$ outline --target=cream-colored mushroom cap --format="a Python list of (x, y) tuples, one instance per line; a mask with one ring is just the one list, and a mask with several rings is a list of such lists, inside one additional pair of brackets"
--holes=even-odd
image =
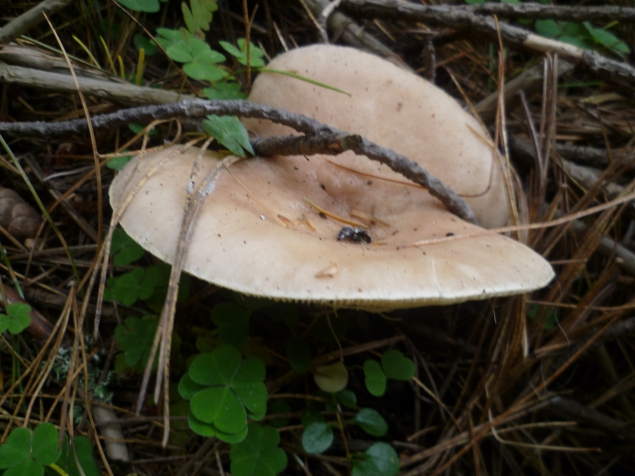
[[(215, 190), (205, 201), (194, 230), (184, 268), (187, 272), (212, 283), (247, 294), (279, 300), (322, 303), (336, 307), (350, 307), (377, 310), (450, 303), (526, 292), (545, 286), (554, 277), (550, 265), (532, 250), (504, 236), (490, 235), (420, 247), (397, 248), (423, 239), (444, 237), (449, 233), (462, 234), (481, 229), (454, 216), (424, 190), (352, 173), (317, 156), (256, 158), (239, 161), (229, 169), (258, 200), (283, 221), (284, 227), (247, 193), (227, 171), (221, 170)], [(191, 167), (199, 150), (193, 148), (182, 154), (171, 148), (130, 162), (116, 178), (110, 190), (111, 203), (115, 206), (144, 175), (167, 154), (174, 155), (140, 190), (123, 216), (122, 224), (126, 231), (145, 248), (161, 259), (171, 262), (176, 249)], [(371, 215), (375, 224), (368, 224), (367, 232), (374, 242), (361, 244), (335, 239), (344, 224), (330, 218), (324, 218), (306, 199), (337, 215), (354, 220)], [(204, 176), (218, 159), (217, 155), (207, 152), (199, 177)]]
[[(393, 150), (418, 163), (464, 198), (482, 224), (488, 228), (504, 226), (508, 220), (508, 205), (499, 162), (494, 153), (487, 131), (450, 96), (424, 79), (378, 57), (352, 48), (330, 45), (313, 45), (292, 50), (277, 57), (269, 64), (268, 68), (288, 71), (348, 92), (350, 96), (290, 77), (275, 73), (260, 73), (254, 83), (248, 101), (266, 104), (317, 119), (321, 122), (348, 132), (358, 134), (382, 146)], [(347, 153), (332, 159), (339, 163), (363, 171), (404, 180), (386, 167)], [(247, 129), (262, 137), (294, 134), (290, 128), (266, 121), (252, 119), (244, 121)]]

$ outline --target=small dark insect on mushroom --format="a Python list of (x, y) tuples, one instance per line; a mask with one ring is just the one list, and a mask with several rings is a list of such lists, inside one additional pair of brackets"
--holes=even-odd
[(357, 243), (370, 243), (372, 240), (370, 236), (363, 227), (353, 228), (345, 226), (339, 232), (337, 236), (337, 241), (341, 241), (346, 240)]

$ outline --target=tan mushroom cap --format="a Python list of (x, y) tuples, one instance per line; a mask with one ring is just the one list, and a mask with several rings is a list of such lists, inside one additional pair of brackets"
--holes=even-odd
[[(550, 265), (532, 250), (506, 237), (491, 235), (415, 248), (397, 248), (423, 239), (444, 237), (447, 233), (461, 234), (480, 229), (451, 214), (424, 190), (361, 176), (341, 169), (318, 157), (274, 157), (246, 159), (232, 166), (230, 170), (258, 199), (291, 226), (285, 229), (247, 193), (228, 172), (221, 170), (215, 191), (207, 198), (199, 217), (187, 255), (185, 271), (207, 281), (246, 294), (287, 301), (316, 302), (338, 307), (350, 307), (376, 310), (451, 303), (526, 292), (545, 286), (554, 277)], [(178, 153), (145, 184), (124, 215), (122, 224), (126, 231), (145, 248), (161, 259), (171, 262), (175, 252), (182, 217), (190, 171), (199, 149), (191, 149), (182, 154)], [(333, 213), (349, 218), (354, 209), (390, 226), (371, 225), (368, 229), (374, 243), (362, 244), (335, 240), (343, 224), (329, 218), (323, 219), (305, 198)], [(111, 203), (119, 202), (152, 166), (176, 148), (172, 148), (131, 161), (115, 180), (110, 191)], [(218, 156), (207, 152), (200, 177), (212, 168)]]
[[(291, 72), (348, 92), (350, 96), (277, 73), (260, 73), (254, 83), (248, 101), (274, 106), (311, 117), (331, 126), (360, 135), (380, 145), (393, 150), (418, 163), (464, 198), (484, 226), (488, 228), (504, 226), (508, 220), (508, 205), (499, 162), (494, 154), (488, 132), (450, 96), (424, 79), (378, 57), (352, 48), (330, 45), (313, 45), (292, 50), (275, 58), (267, 67)], [(349, 152), (333, 159), (339, 163), (363, 171), (403, 180), (403, 178), (386, 167)], [(251, 119), (244, 121), (246, 128), (262, 137), (294, 134), (290, 128), (262, 120)]]

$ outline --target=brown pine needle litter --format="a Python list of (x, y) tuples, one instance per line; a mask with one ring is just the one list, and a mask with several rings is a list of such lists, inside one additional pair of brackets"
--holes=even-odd
[[(279, 475), (361, 474), (362, 463), (387, 446), (395, 452), (386, 474), (439, 476), (447, 474), (491, 475), (631, 474), (635, 464), (635, 349), (632, 338), (635, 328), (635, 66), (635, 7), (626, 0), (591, 7), (582, 1), (539, 3), (396, 2), (384, 0), (316, 0), (219, 2), (214, 12), (200, 13), (214, 2), (184, 1), (191, 18), (178, 6), (161, 2), (159, 14), (140, 14), (114, 2), (46, 1), (40, 3), (8, 2), (0, 26), (0, 186), (15, 198), (0, 203), (1, 326), (27, 322), (25, 331), (6, 326), (0, 336), (1, 408), (5, 423), (0, 446), (21, 426), (32, 431), (50, 421), (59, 440), (84, 438), (100, 474), (183, 475), (199, 472), (240, 475), (235, 444), (193, 433), (187, 384), (182, 382), (196, 356), (231, 344), (247, 367), (259, 359), (266, 371), (255, 391), (267, 393), (262, 409), (240, 404), (249, 427), (273, 428), (288, 461)], [(510, 219), (503, 227), (462, 229), (457, 218), (447, 233), (431, 235), (432, 222), (410, 221), (411, 231), (397, 225), (397, 215), (384, 216), (373, 194), (343, 208), (333, 186), (309, 193), (320, 179), (303, 170), (292, 177), (303, 191), (291, 208), (244, 180), (239, 171), (246, 161), (279, 160), (258, 155), (273, 142), (249, 129), (256, 157), (226, 157), (205, 177), (206, 157), (202, 151), (188, 176), (186, 206), (177, 216), (159, 212), (147, 225), (170, 223), (179, 238), (172, 269), (128, 239), (118, 224), (149, 182), (170, 173), (175, 158), (195, 145), (215, 151), (231, 147), (202, 133), (201, 118), (182, 114), (156, 117), (154, 106), (180, 102), (184, 110), (198, 97), (241, 99), (258, 85), (261, 63), (319, 41), (367, 51), (428, 79), (480, 118), (467, 132), (498, 158), (483, 186), (459, 196), (467, 202), (485, 197), (502, 176)], [(272, 301), (244, 295), (181, 273), (202, 207), (215, 207), (213, 185), (222, 179), (231, 184), (235, 198), (250, 202), (259, 224), (302, 236), (306, 241), (350, 226), (353, 239), (335, 243), (363, 266), (378, 253), (414, 252), (422, 263), (435, 262), (432, 249), (447, 245), (475, 247), (485, 237), (503, 234), (528, 246), (553, 266), (556, 277), (547, 287), (527, 294), (454, 304), (378, 312), (338, 308), (334, 300), (317, 304)], [(409, 179), (391, 178), (339, 155), (312, 155), (318, 134), (304, 123), (295, 137), (285, 128), (280, 144), (304, 166), (323, 163), (343, 187), (353, 180), (374, 191), (388, 182), (405, 197), (425, 193)], [(236, 272), (252, 280), (300, 280), (298, 269), (288, 268), (296, 248), (272, 241), (269, 249)], [(104, 197), (129, 156), (149, 157), (175, 146), (111, 208)], [(376, 119), (388, 130), (404, 130), (405, 124), (385, 119), (424, 102), (415, 96), (363, 113), (358, 130), (340, 130), (373, 141), (369, 124)], [(168, 36), (184, 31), (194, 59), (201, 41), (226, 58), (224, 62), (180, 62), (169, 56)], [(335, 288), (342, 278), (354, 282), (347, 259), (324, 254), (311, 274), (322, 286)], [(331, 94), (342, 103), (365, 93), (306, 78), (323, 98), (316, 111), (329, 114)], [(333, 437), (326, 449), (311, 448), (306, 432), (309, 419)], [(287, 252), (261, 279), (252, 272), (269, 254)], [(314, 374), (346, 386), (335, 395), (318, 390)], [(396, 278), (389, 264), (374, 276), (386, 286)], [(212, 252), (225, 253), (219, 237), (210, 233), (205, 244)], [(301, 81), (303, 70), (277, 71), (274, 77)], [(239, 394), (242, 374), (237, 369), (225, 390)], [(468, 263), (462, 263), (462, 285), (471, 285), (474, 277)], [(196, 76), (201, 64), (218, 77), (213, 82)], [(29, 218), (38, 230), (22, 234), (21, 216)], [(344, 145), (339, 136), (328, 145), (337, 153)], [(569, 35), (587, 50), (563, 41)]]

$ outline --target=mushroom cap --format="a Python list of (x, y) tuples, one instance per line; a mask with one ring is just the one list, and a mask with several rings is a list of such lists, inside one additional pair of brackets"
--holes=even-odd
[[(318, 156), (302, 157), (245, 158), (229, 169), (258, 200), (291, 226), (283, 227), (249, 195), (226, 170), (221, 170), (215, 189), (204, 202), (189, 245), (184, 270), (202, 279), (246, 294), (287, 301), (316, 302), (333, 306), (377, 310), (444, 304), (527, 292), (545, 286), (553, 277), (551, 266), (535, 252), (514, 240), (498, 235), (483, 236), (420, 247), (397, 248), (423, 239), (444, 237), (447, 233), (462, 234), (481, 229), (454, 216), (424, 190), (359, 175), (336, 166)], [(121, 223), (130, 236), (159, 258), (172, 263), (177, 245), (191, 167), (199, 150), (193, 148), (181, 153), (173, 147), (132, 160), (115, 179), (110, 190), (111, 203), (115, 206), (144, 175), (167, 154), (175, 155), (148, 180), (126, 210)], [(338, 215), (349, 218), (352, 209), (373, 216), (378, 224), (368, 226), (367, 231), (374, 241), (369, 244), (335, 240), (343, 224), (330, 218), (324, 219), (304, 198)], [(203, 177), (219, 159), (215, 153), (206, 152), (199, 177)]]
[[(272, 69), (285, 70), (345, 91), (351, 96), (280, 74), (261, 72), (254, 82), (249, 98), (251, 102), (262, 103), (314, 118), (321, 122), (348, 132), (358, 134), (377, 144), (390, 149), (418, 163), (464, 198), (485, 228), (503, 227), (509, 218), (506, 194), (499, 161), (495, 154), (488, 132), (450, 96), (429, 82), (381, 58), (352, 48), (330, 45), (313, 45), (292, 50), (275, 58), (267, 67)], [(341, 164), (361, 171), (401, 180), (405, 179), (387, 167), (348, 152), (332, 159)], [(262, 137), (296, 134), (292, 129), (266, 120), (249, 119), (244, 121), (247, 129)]]

